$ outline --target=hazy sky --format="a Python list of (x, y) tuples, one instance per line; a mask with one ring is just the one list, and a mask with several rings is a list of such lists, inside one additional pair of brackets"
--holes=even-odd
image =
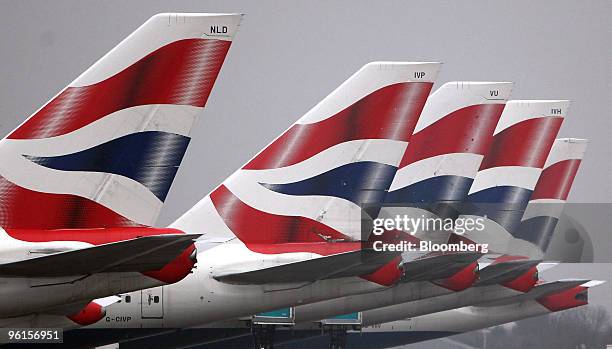
[(612, 1), (509, 1), (505, 3), (485, 1), (389, 1), (374, 5), (369, 1), (297, 2), (287, 1), (41, 1), (1, 0), (0, 5), (0, 102), (0, 132), (7, 133), (149, 17), (157, 12), (241, 12), (246, 14), (206, 108), (193, 132), (193, 139), (167, 200), (159, 224), (167, 224), (190, 207), (362, 65), (373, 60), (444, 61), (437, 85), (454, 80), (499, 80), (516, 82), (513, 99), (570, 99), (574, 101), (560, 136), (587, 137), (592, 142), (571, 194), (571, 200), (586, 202), (612, 202), (612, 189), (610, 155), (612, 151), (612, 118), (609, 108), (612, 86)]

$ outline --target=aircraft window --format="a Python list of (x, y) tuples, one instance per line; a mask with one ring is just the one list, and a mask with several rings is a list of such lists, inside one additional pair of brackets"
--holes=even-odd
[(154, 296), (154, 303), (159, 303), (159, 296)]
[(131, 296), (127, 295), (126, 297), (125, 295), (125, 301), (126, 303), (130, 303), (131, 301)]

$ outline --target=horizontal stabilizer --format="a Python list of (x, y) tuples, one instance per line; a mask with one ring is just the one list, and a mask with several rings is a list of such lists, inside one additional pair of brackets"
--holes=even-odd
[(149, 236), (91, 247), (52, 254), (45, 256), (0, 265), (0, 277), (52, 277), (85, 275), (104, 272), (142, 272), (159, 270), (177, 257), (198, 238), (200, 234), (170, 234), (164, 235)]
[(540, 260), (514, 260), (492, 264), (491, 264), (480, 270), (479, 279), (476, 284), (477, 286), (481, 286), (498, 284), (516, 279), (516, 278), (525, 273), (543, 261)]
[(423, 281), (428, 281), (444, 279), (452, 276), (470, 264), (478, 260), (484, 254), (480, 253), (455, 253), (451, 254), (446, 254), (436, 255), (410, 261), (404, 261), (401, 266), (404, 271), (402, 282)]
[(38, 309), (40, 314), (60, 316), (66, 316), (77, 313), (85, 307), (90, 303), (94, 303), (98, 305), (103, 308), (105, 308), (122, 300), (122, 298), (118, 296), (113, 295), (105, 297), (92, 300), (86, 300), (68, 304), (62, 304), (46, 308)]
[(545, 271), (555, 267), (559, 265), (561, 263), (557, 262), (545, 262), (538, 264), (537, 268), (539, 273), (541, 273)]
[(223, 272), (214, 276), (215, 279), (222, 282), (233, 284), (253, 284), (280, 283), (313, 282), (319, 280), (343, 277), (366, 275), (374, 272), (397, 256), (399, 253), (385, 252), (379, 252), (369, 249), (360, 250), (331, 255), (307, 260), (279, 265), (255, 270), (243, 271)]
[(527, 293), (512, 297), (510, 297), (493, 302), (480, 305), (483, 306), (494, 306), (514, 303), (522, 301), (538, 299), (549, 295), (554, 294), (579, 286), (587, 284), (591, 281), (583, 279), (566, 279), (550, 282), (548, 282), (537, 285)]
[(120, 301), (121, 301), (121, 297), (113, 295), (93, 300), (92, 302), (97, 304), (101, 306), (102, 307), (107, 307)]

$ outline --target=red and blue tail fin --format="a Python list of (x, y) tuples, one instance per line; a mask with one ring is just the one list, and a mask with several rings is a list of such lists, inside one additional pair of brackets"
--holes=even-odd
[[(333, 239), (361, 239), (361, 205), (376, 205), (382, 203), (428, 96), (439, 68), (439, 63), (374, 62), (366, 65), (307, 113), (245, 165), (172, 225), (187, 231), (216, 232), (226, 236), (236, 236), (245, 243), (318, 242)], [(253, 229), (264, 225), (266, 229)]]
[(488, 243), (491, 251), (504, 253), (512, 232), (516, 230), (545, 163), (560, 127), (569, 107), (569, 101), (509, 101), (496, 128), (491, 146), (484, 158), (472, 185), (462, 211), (463, 215), (486, 216), (486, 228), (482, 231), (467, 231), (464, 237), (475, 242)]
[(189, 142), (191, 128), (205, 105), (241, 20), (240, 14), (157, 14), (150, 19), (98, 61), (13, 131), (0, 144), (0, 226), (7, 228), (45, 229), (148, 225), (155, 223)]
[(443, 85), (429, 97), (401, 163), (385, 201), (389, 203), (410, 205), (415, 203), (449, 201), (460, 201), (464, 199), (485, 153), (490, 145), (492, 135), (512, 89), (512, 83), (504, 82), (450, 82)]
[(528, 256), (534, 258), (542, 258), (548, 247), (560, 216), (585, 153), (588, 143), (587, 139), (563, 138), (555, 140), (543, 170), (533, 191), (519, 227), (516, 231), (512, 232), (515, 239), (508, 250), (514, 254)]
[[(486, 151), (490, 145), (493, 133), (512, 89), (512, 82), (451, 82), (443, 85), (428, 98), (418, 123), (385, 200), (386, 204), (381, 213), (379, 218), (445, 216), (445, 206), (461, 202), (465, 197)], [(449, 233), (440, 231), (414, 231), (417, 238), (435, 241), (446, 242)]]

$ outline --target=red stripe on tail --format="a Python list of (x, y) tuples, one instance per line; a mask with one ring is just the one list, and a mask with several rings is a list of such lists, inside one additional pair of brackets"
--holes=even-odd
[(491, 148), (483, 160), (480, 170), (496, 167), (507, 166), (517, 166), (537, 168), (542, 168), (544, 165), (563, 121), (562, 117), (542, 117), (523, 121), (508, 128), (495, 135)]
[(56, 194), (33, 191), (16, 185), (0, 176), (0, 226), (6, 229), (14, 228), (29, 229), (91, 228), (96, 228), (113, 226), (118, 227), (138, 226), (138, 224), (104, 206), (86, 198), (68, 194)]
[[(335, 145), (348, 141), (364, 139), (388, 139), (408, 142), (433, 83), (421, 83), (411, 82), (391, 85), (382, 88), (365, 97), (338, 113), (324, 120), (311, 124), (295, 124), (246, 165), (244, 169), (261, 169), (278, 168), (293, 165), (311, 157)], [(409, 104), (406, 100), (415, 101)]]
[(246, 244), (269, 244), (298, 243), (321, 242), (325, 240), (321, 236), (327, 236), (333, 239), (347, 239), (345, 235), (317, 221), (302, 216), (283, 216), (264, 212), (256, 209), (244, 203), (226, 187), (222, 185), (209, 195), (219, 214), (226, 224), (239, 239)]
[(230, 47), (231, 42), (227, 41), (200, 39), (186, 39), (171, 43), (156, 50), (110, 78), (89, 86), (67, 88), (32, 116), (22, 125), (7, 137), (13, 139), (22, 139), (43, 138), (61, 135), (78, 129), (114, 112), (134, 106), (152, 104), (177, 104), (181, 105), (204, 106)]
[[(400, 164), (400, 168), (423, 159), (450, 153), (471, 153), (484, 155), (492, 140), (492, 134), (504, 108), (505, 104), (483, 104), (465, 107), (455, 111), (438, 120), (412, 136), (410, 143)], [(481, 121), (484, 117), (486, 122)]]
[(532, 200), (541, 199), (552, 199), (567, 200), (571, 188), (581, 162), (579, 159), (571, 159), (558, 162), (544, 169), (535, 187), (535, 189), (530, 199)]

